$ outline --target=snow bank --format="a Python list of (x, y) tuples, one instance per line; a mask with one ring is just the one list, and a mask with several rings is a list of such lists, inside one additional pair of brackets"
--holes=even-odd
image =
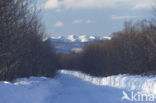
[(53, 79), (50, 79), (42, 77), (32, 77), (28, 79), (24, 79), (18, 80), (14, 83), (4, 82), (0, 82), (0, 103), (49, 103), (50, 99), (56, 98), (54, 97), (57, 96), (53, 94), (56, 94), (56, 88), (60, 87), (59, 86), (59, 83)]
[(59, 73), (64, 74), (66, 74), (74, 76), (79, 78), (85, 81), (87, 81), (93, 84), (98, 85), (108, 86), (112, 87), (125, 89), (130, 91), (134, 90), (132, 91), (138, 91), (148, 93), (156, 94), (156, 78), (155, 76), (147, 77), (127, 75), (122, 75), (110, 76), (101, 78), (88, 75), (85, 74), (77, 71), (60, 70)]

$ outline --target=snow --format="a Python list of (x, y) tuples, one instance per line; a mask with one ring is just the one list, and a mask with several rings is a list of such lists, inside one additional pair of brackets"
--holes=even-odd
[(42, 78), (32, 77), (28, 79), (19, 80), (21, 81), (16, 81), (15, 83), (1, 82), (0, 85), (0, 103), (48, 103), (48, 97), (51, 96), (56, 96), (54, 94), (56, 90), (53, 89), (59, 86), (59, 83), (57, 81), (45, 78)]
[(65, 38), (72, 42), (75, 42), (76, 41), (76, 37), (73, 35), (69, 35)]
[(97, 38), (94, 36), (89, 36), (89, 39), (91, 39), (95, 40)]
[[(12, 83), (5, 81), (1, 81), (0, 84), (0, 103), (133, 103), (131, 102), (126, 100), (122, 101), (121, 98), (123, 98), (123, 94), (127, 95), (128, 92), (133, 90), (143, 92), (152, 93), (156, 94), (156, 78), (155, 76), (147, 77), (136, 76), (126, 75), (120, 75), (105, 77), (100, 77), (102, 78), (95, 77), (76, 71), (59, 70), (55, 78), (35, 77), (19, 79), (15, 81)], [(144, 102), (146, 103), (150, 103), (152, 102)], [(145, 103), (143, 102), (137, 102), (140, 103)], [(156, 101), (154, 101), (153, 103), (155, 103)]]
[(63, 36), (57, 35), (59, 36), (51, 36), (52, 39), (55, 40), (63, 42), (83, 42), (81, 43), (86, 42), (90, 42), (96, 40), (109, 40), (112, 38), (108, 36), (102, 36), (104, 37), (100, 36), (88, 35), (69, 35)]
[(63, 37), (61, 36), (53, 36), (50, 38), (55, 39), (61, 39)]
[(82, 42), (88, 42), (89, 41), (89, 37), (88, 39), (86, 35), (82, 35), (78, 37), (79, 41)]
[(111, 40), (111, 37), (107, 36), (105, 36), (101, 39), (103, 40), (107, 39), (105, 40)]
[(123, 75), (117, 75), (100, 78), (101, 77), (95, 77), (88, 75), (85, 74), (77, 71), (73, 71), (61, 70), (60, 73), (65, 74), (71, 75), (81, 79), (85, 81), (89, 82), (95, 85), (106, 86), (117, 88), (125, 89), (128, 90), (133, 91), (131, 90), (138, 91), (148, 93), (156, 94), (156, 77), (154, 76), (148, 77), (144, 76), (144, 77), (137, 75), (138, 76), (126, 75), (127, 74)]

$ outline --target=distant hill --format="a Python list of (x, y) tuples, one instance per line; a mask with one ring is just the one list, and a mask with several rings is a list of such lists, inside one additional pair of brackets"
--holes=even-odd
[(69, 53), (73, 52), (76, 53), (81, 51), (83, 46), (90, 42), (97, 40), (107, 40), (111, 39), (111, 37), (101, 36), (97, 36), (89, 35), (91, 36), (85, 35), (79, 35), (81, 36), (75, 35), (69, 35), (65, 36), (51, 36), (50, 41), (51, 39), (52, 43), (55, 47), (55, 48), (58, 53)]

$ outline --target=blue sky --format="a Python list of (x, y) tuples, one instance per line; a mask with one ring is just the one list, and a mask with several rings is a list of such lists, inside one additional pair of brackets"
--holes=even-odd
[(39, 0), (40, 4), (40, 6), (42, 9), (42, 20), (45, 26), (46, 31), (48, 34), (57, 35), (72, 35), (70, 34), (81, 35), (85, 34), (88, 35), (108, 35), (112, 34), (112, 33), (120, 30), (123, 28), (123, 24), (125, 20), (130, 20), (134, 21), (139, 20), (146, 18), (148, 19), (151, 18), (152, 12), (152, 7), (155, 3), (154, 0)]

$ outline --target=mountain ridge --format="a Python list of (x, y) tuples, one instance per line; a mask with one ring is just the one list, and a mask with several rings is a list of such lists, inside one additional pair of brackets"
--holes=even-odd
[(56, 36), (52, 35), (54, 36), (49, 37), (54, 40), (59, 40), (63, 42), (88, 42), (96, 40), (109, 40), (112, 38), (109, 36), (101, 36), (87, 35), (73, 35), (59, 36), (61, 35)]
[(76, 53), (81, 52), (83, 47), (90, 42), (92, 42), (96, 40), (109, 40), (112, 38), (108, 36), (102, 36), (86, 35), (71, 35), (63, 36), (57, 35), (59, 36), (51, 36), (50, 39), (55, 48), (57, 53), (72, 53), (70, 52)]

